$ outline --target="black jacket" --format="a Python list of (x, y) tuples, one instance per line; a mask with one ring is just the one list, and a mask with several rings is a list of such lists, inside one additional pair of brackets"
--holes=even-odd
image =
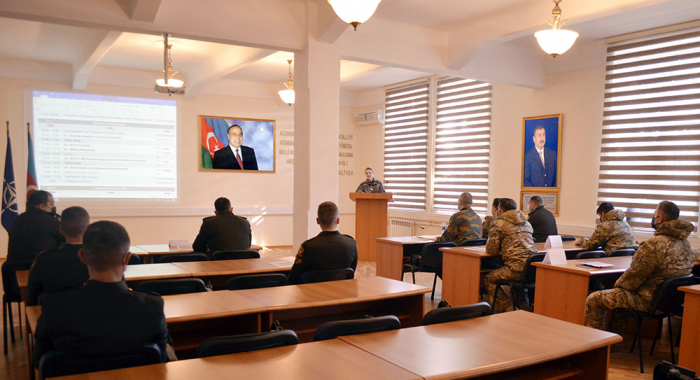
[(533, 229), (533, 236), (536, 242), (542, 242), (546, 241), (548, 236), (553, 235), (558, 235), (558, 231), (555, 219), (552, 213), (543, 206), (539, 206), (538, 208), (530, 212), (528, 219)]
[(38, 254), (43, 251), (56, 249), (66, 240), (59, 231), (60, 219), (54, 214), (45, 212), (36, 208), (30, 208), (15, 219), (12, 223), (9, 234), (7, 262), (33, 261)]
[[(216, 151), (212, 163), (213, 169), (232, 169), (239, 170), (241, 169), (230, 146), (224, 148)], [(240, 146), (241, 154), (241, 158), (244, 167), (243, 170), (258, 170), (257, 160), (255, 154), (254, 149), (246, 146)]]
[(126, 352), (150, 343), (157, 343), (161, 351), (161, 361), (167, 361), (166, 345), (168, 340), (168, 332), (163, 309), (163, 299), (157, 294), (130, 290), (124, 281), (112, 283), (105, 283), (89, 280), (82, 288), (66, 288), (47, 293), (42, 300), (42, 313), (36, 326), (34, 353), (34, 363), (38, 364), (41, 357), (45, 352), (54, 349), (90, 355), (106, 355)]
[(205, 218), (198, 234), (193, 244), (193, 250), (196, 252), (204, 252), (208, 250), (212, 253), (221, 250), (246, 250), (250, 248), (252, 236), (250, 224), (246, 218), (237, 216), (230, 212), (223, 212), (216, 216)]
[(358, 256), (357, 251), (357, 246), (354, 238), (348, 235), (344, 235), (337, 231), (322, 231), (319, 235), (302, 243), (289, 276), (289, 283), (294, 284), (298, 283), (301, 275), (308, 271), (323, 270), (331, 270), (349, 268), (356, 269)]
[(81, 244), (71, 244), (65, 243), (57, 250), (43, 252), (38, 255), (31, 270), (27, 287), (27, 305), (37, 305), (40, 297), (43, 293), (65, 287), (80, 287), (88, 280), (89, 274), (86, 265), (80, 260), (78, 252), (82, 246)]

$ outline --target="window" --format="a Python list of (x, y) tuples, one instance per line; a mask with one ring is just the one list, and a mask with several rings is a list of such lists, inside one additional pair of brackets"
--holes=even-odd
[(426, 210), (426, 201), (428, 154), (429, 96), (429, 83), (427, 79), (420, 83), (391, 89), (386, 92), (385, 137), (384, 148), (384, 170), (385, 190), (393, 193), (392, 208), (412, 210)]
[(490, 84), (462, 78), (442, 78), (437, 81), (436, 129), (435, 138), (435, 154), (433, 192), (433, 211), (439, 213), (454, 213), (459, 195), (463, 192), (470, 192), (473, 197), (473, 209), (479, 214), (485, 214), (488, 207), (489, 154), (490, 141), (491, 91)]
[(700, 201), (700, 28), (696, 28), (618, 42), (609, 45), (608, 50), (599, 187), (599, 201), (610, 201), (617, 207), (626, 211), (630, 225), (639, 230), (650, 230), (650, 220), (657, 204), (664, 199), (677, 204), (681, 210), (681, 219), (691, 222), (697, 226)]
[(488, 199), (488, 179), (489, 167), (491, 88), (490, 84), (462, 78), (445, 77), (392, 87), (386, 94), (385, 154), (385, 189), (395, 194), (391, 208), (418, 211), (431, 211), (437, 213), (452, 213), (456, 211), (457, 199), (462, 192), (468, 191), (474, 196), (474, 210), (481, 215), (486, 214)]

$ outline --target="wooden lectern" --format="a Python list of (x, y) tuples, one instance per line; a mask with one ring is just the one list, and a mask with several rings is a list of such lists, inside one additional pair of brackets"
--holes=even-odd
[(356, 221), (355, 237), (358, 248), (358, 261), (376, 261), (376, 237), (387, 237), (387, 204), (393, 200), (392, 193), (349, 193), (350, 199), (356, 202), (356, 213), (355, 217)]

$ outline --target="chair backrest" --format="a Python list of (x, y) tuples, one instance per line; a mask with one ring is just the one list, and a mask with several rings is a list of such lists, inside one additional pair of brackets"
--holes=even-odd
[(486, 245), (487, 239), (483, 238), (475, 238), (477, 239), (472, 239), (465, 241), (464, 242), (459, 245), (461, 246), (479, 246)]
[(611, 251), (612, 252), (608, 255), (611, 257), (622, 256), (633, 256), (636, 252), (636, 248), (635, 248), (629, 247), (631, 248), (624, 248)]
[(443, 253), (439, 248), (448, 247), (455, 247), (455, 244), (452, 242), (436, 242), (432, 243), (425, 244), (422, 250), (421, 255), (421, 266), (423, 267), (432, 269), (441, 273), (442, 267), (443, 257)]
[(574, 258), (575, 259), (585, 259), (600, 258), (605, 257), (605, 252), (601, 250), (593, 250), (589, 251), (582, 251), (578, 252)]
[(161, 361), (161, 352), (159, 348), (156, 344), (149, 344), (126, 354), (112, 355), (101, 357), (93, 357), (54, 350), (44, 353), (41, 358), (39, 364), (41, 379), (76, 374), (100, 371), (160, 363)]
[(532, 254), (526, 259), (524, 274), (523, 283), (525, 287), (531, 287), (535, 283), (536, 277), (536, 271), (537, 267), (533, 266), (532, 263), (538, 262), (542, 262), (547, 254), (541, 253), (535, 253), (537, 254)]
[(563, 241), (573, 241), (577, 239), (573, 236), (569, 235), (561, 235), (562, 242)]
[(205, 283), (199, 278), (186, 278), (182, 279), (176, 279), (156, 280), (144, 281), (138, 284), (135, 288), (135, 290), (155, 292), (163, 296), (167, 295), (182, 294), (202, 292), (206, 292), (207, 290)]
[(429, 325), (468, 319), (490, 315), (492, 312), (491, 306), (486, 302), (481, 302), (479, 303), (456, 307), (445, 307), (432, 310), (425, 315), (422, 321), (422, 325)]
[(210, 261), (206, 254), (202, 253), (192, 253), (190, 254), (171, 254), (158, 256), (156, 260), (157, 263), (187, 262), (202, 261)]
[(228, 280), (225, 287), (230, 290), (252, 289), (257, 288), (262, 288), (282, 286), (288, 285), (288, 278), (283, 274), (276, 273), (270, 274), (247, 275), (235, 277)]
[(354, 278), (354, 270), (350, 268), (343, 268), (345, 269), (331, 270), (326, 270), (310, 271), (305, 273), (300, 276), (299, 284), (314, 283), (332, 281), (345, 280)]
[(195, 354), (197, 358), (251, 351), (299, 344), (298, 335), (293, 330), (282, 330), (282, 331), (258, 333), (233, 336), (227, 336), (210, 338), (203, 341), (197, 348)]
[(217, 251), (212, 254), (211, 260), (224, 260), (247, 259), (253, 259), (260, 258), (259, 252), (254, 250), (227, 250), (223, 251)]
[(22, 302), (21, 294), (16, 276), (16, 271), (21, 270), (29, 270), (33, 264), (33, 261), (21, 261), (17, 262), (4, 262), (1, 269), (3, 289), (6, 302)]
[(688, 275), (669, 277), (664, 282), (657, 291), (651, 305), (654, 311), (665, 313), (674, 312), (680, 310), (684, 296), (684, 292), (679, 291), (677, 287), (692, 285), (694, 284), (694, 276), (691, 274)]
[(392, 315), (377, 317), (351, 320), (327, 322), (318, 327), (314, 335), (313, 341), (319, 341), (333, 339), (339, 336), (343, 336), (393, 330), (401, 328), (401, 324), (398, 318)]
[(141, 264), (141, 260), (139, 256), (134, 254), (132, 254), (128, 263), (128, 265), (136, 265)]

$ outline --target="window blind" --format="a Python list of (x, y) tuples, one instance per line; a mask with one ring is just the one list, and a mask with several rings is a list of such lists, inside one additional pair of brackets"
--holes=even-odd
[(437, 80), (436, 134), (435, 141), (435, 163), (433, 191), (433, 211), (437, 213), (451, 213), (455, 212), (459, 195), (463, 192), (470, 192), (473, 197), (473, 210), (479, 214), (485, 215), (488, 203), (489, 157), (490, 140), (491, 88), (490, 84), (469, 79), (447, 77)]
[(390, 208), (398, 209), (419, 210), (424, 211), (426, 207), (426, 199), (428, 156), (429, 95), (429, 84), (427, 80), (424, 82), (391, 89), (386, 92), (386, 101), (384, 153), (384, 172), (385, 188), (387, 192), (392, 192), (394, 201), (389, 204)]
[(599, 185), (599, 201), (608, 201), (626, 212), (630, 225), (637, 230), (651, 230), (650, 221), (657, 204), (664, 199), (677, 203), (681, 211), (681, 219), (692, 222), (697, 228), (700, 191), (700, 27), (614, 43), (608, 46), (604, 112)]

